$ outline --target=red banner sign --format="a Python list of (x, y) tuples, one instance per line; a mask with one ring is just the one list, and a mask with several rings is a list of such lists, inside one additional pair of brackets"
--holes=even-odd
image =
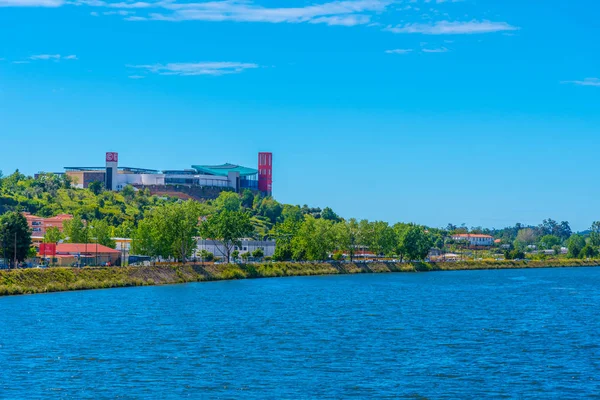
[(39, 252), (41, 256), (46, 257), (55, 257), (56, 255), (56, 244), (54, 243), (41, 243)]

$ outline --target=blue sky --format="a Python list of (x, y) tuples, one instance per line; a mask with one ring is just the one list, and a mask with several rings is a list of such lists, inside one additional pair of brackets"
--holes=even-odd
[(59, 171), (66, 165), (102, 165), (105, 151), (119, 151), (121, 165), (162, 169), (226, 162), (255, 166), (258, 151), (274, 152), (274, 195), (282, 202), (331, 207), (344, 217), (407, 221), (439, 226), (449, 223), (500, 227), (518, 222), (537, 223), (548, 217), (570, 221), (575, 229), (584, 229), (600, 218), (597, 155), (600, 142), (600, 31), (597, 21), (600, 3), (592, 0), (531, 2), (512, 0), (389, 0), (306, 1), (244, 0), (147, 0), (0, 0), (0, 169), (6, 174), (19, 167), (22, 172)]

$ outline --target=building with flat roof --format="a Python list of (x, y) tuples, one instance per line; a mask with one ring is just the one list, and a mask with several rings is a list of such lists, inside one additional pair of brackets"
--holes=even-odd
[(142, 168), (119, 167), (119, 153), (108, 152), (105, 159), (106, 163), (105, 167), (65, 167), (65, 173), (74, 180), (74, 185), (81, 188), (87, 188), (93, 182), (102, 182), (107, 190), (121, 191), (127, 184), (138, 188), (151, 187), (157, 189), (170, 186), (182, 186), (201, 188), (216, 188), (222, 190), (232, 190), (238, 192), (248, 189), (261, 192), (268, 195), (272, 195), (272, 153), (259, 153), (258, 164), (258, 169), (251, 168), (229, 163), (218, 165), (192, 165), (190, 169), (178, 170), (166, 170), (162, 171)]
[(478, 246), (485, 247), (492, 246), (494, 242), (494, 238), (490, 235), (478, 234), (452, 234), (452, 239), (456, 241), (461, 241), (468, 242), (470, 246)]
[[(273, 240), (259, 241), (248, 239), (243, 239), (241, 242), (241, 246), (235, 246), (233, 250), (239, 251), (240, 254), (251, 253), (259, 249), (262, 250), (265, 257), (271, 257), (274, 255), (276, 247), (276, 242)], [(204, 250), (219, 258), (225, 258), (227, 253), (226, 249), (222, 242), (208, 239), (203, 239), (199, 238), (197, 241), (197, 246), (195, 254), (197, 258), (201, 258), (201, 252)]]
[(64, 221), (72, 220), (73, 216), (69, 214), (60, 214), (54, 217), (46, 218), (33, 215), (27, 212), (22, 212), (23, 216), (25, 217), (30, 228), (32, 232), (32, 237), (34, 238), (34, 242), (36, 242), (35, 238), (43, 238), (49, 228), (54, 227), (58, 228), (62, 233), (63, 229), (63, 225)]

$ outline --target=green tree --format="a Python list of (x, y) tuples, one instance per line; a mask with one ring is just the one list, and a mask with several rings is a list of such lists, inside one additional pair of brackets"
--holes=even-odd
[(214, 201), (214, 205), (215, 205), (218, 211), (229, 210), (227, 211), (232, 211), (236, 212), (241, 210), (242, 203), (242, 199), (240, 197), (236, 192), (225, 191), (220, 193), (219, 197)]
[(239, 250), (234, 250), (231, 254), (231, 256), (234, 262), (236, 262), (239, 258), (240, 254)]
[(398, 246), (397, 251), (403, 260), (412, 261), (421, 261), (426, 258), (433, 244), (431, 236), (427, 233), (423, 227), (415, 225), (409, 225), (407, 226), (399, 227), (398, 231)]
[(567, 244), (568, 252), (567, 256), (570, 258), (579, 258), (582, 250), (586, 245), (585, 241), (583, 237), (577, 234), (574, 234), (568, 239)]
[(95, 195), (99, 195), (104, 189), (104, 185), (102, 182), (98, 181), (94, 181), (90, 183), (89, 182), (88, 189)]
[(123, 238), (131, 238), (135, 230), (135, 225), (131, 222), (126, 220), (121, 224), (115, 228), (113, 230), (113, 235), (114, 237)]
[(287, 204), (283, 206), (283, 211), (282, 209), (281, 217), (284, 221), (291, 220), (297, 222), (301, 222), (303, 219), (303, 214), (301, 209), (299, 206), (291, 205)]
[(268, 218), (271, 223), (275, 223), (281, 215), (283, 210), (283, 206), (271, 197), (264, 197), (258, 206), (257, 211), (258, 215), (264, 216), (264, 217)]
[(24, 261), (27, 257), (32, 243), (31, 236), (31, 231), (24, 216), (19, 212), (14, 211), (5, 214), (0, 217), (0, 243), (2, 246), (2, 254), (12, 267), (16, 267), (15, 261), (20, 262)]
[(557, 246), (553, 246), (552, 249), (553, 250), (555, 255), (557, 255), (557, 256), (562, 254), (562, 247), (559, 245), (555, 245)]
[(136, 192), (133, 186), (131, 185), (127, 185), (122, 189), (121, 194), (127, 201), (130, 201), (134, 199)]
[(63, 223), (63, 230), (64, 234), (68, 239), (69, 243), (87, 243), (88, 239), (88, 233), (86, 225), (81, 217), (81, 213), (76, 213), (71, 220), (65, 220)]
[(224, 208), (222, 211), (211, 216), (200, 224), (199, 235), (205, 239), (210, 239), (221, 242), (225, 250), (222, 255), (230, 262), (232, 252), (235, 246), (241, 246), (241, 240), (246, 237), (250, 236), (253, 232), (253, 227), (250, 221), (250, 217), (248, 213), (240, 211), (232, 211)]
[(530, 228), (526, 228), (518, 231), (517, 237), (516, 239), (520, 244), (519, 248), (520, 247), (525, 247), (531, 245), (535, 243), (537, 239), (537, 235), (534, 229)]
[(254, 195), (252, 191), (248, 189), (245, 189), (242, 194), (241, 198), (242, 206), (246, 208), (252, 208), (254, 200)]
[(63, 233), (61, 232), (59, 228), (55, 227), (51, 227), (47, 229), (43, 239), (44, 243), (53, 243), (55, 244), (62, 240), (64, 237)]
[(93, 240), (94, 243), (96, 243), (115, 249), (116, 245), (115, 241), (111, 238), (112, 228), (105, 219), (101, 220), (94, 220), (90, 222), (89, 230), (90, 240)]
[(590, 242), (593, 246), (598, 247), (600, 246), (600, 221), (594, 221), (590, 229)]
[(327, 207), (322, 210), (321, 214), (321, 218), (331, 221), (335, 222), (339, 222), (341, 219), (331, 208)]
[(352, 262), (357, 249), (360, 245), (360, 226), (356, 219), (351, 219), (349, 220), (338, 223), (334, 226), (336, 238), (335, 239), (338, 250), (345, 250)]
[(520, 260), (525, 259), (526, 255), (523, 251), (518, 249), (515, 249), (511, 251), (510, 250), (506, 250), (504, 254), (506, 260)]
[(203, 261), (205, 261), (210, 262), (214, 260), (214, 254), (204, 249), (200, 252), (200, 256)]
[(336, 246), (335, 244), (336, 234), (333, 221), (322, 219), (317, 219), (311, 215), (306, 215), (305, 218), (292, 242), (293, 258), (297, 260), (323, 261), (327, 259), (330, 253), (334, 251)]
[(590, 244), (586, 244), (581, 250), (579, 256), (579, 258), (593, 258), (598, 256), (598, 252), (597, 248), (596, 248)]
[(270, 236), (275, 239), (276, 243), (275, 254), (274, 252), (273, 258), (278, 261), (287, 261), (292, 259), (294, 255), (292, 242), (302, 224), (303, 217), (301, 216), (298, 220), (294, 217), (286, 217), (283, 222), (275, 225), (270, 232)]
[(264, 251), (260, 248), (258, 248), (252, 252), (252, 257), (254, 257), (256, 259), (262, 259), (264, 256)]
[(201, 206), (196, 202), (188, 199), (188, 201), (162, 205), (149, 211), (143, 220), (138, 223), (138, 227), (133, 236), (133, 251), (138, 254), (144, 254), (152, 257), (173, 258), (185, 263), (196, 247), (196, 237), (198, 233), (198, 222), (201, 212)]
[(547, 250), (552, 249), (556, 246), (560, 245), (562, 240), (558, 237), (554, 235), (545, 235), (539, 239), (539, 243), (542, 248)]
[(360, 240), (361, 244), (367, 246), (371, 252), (377, 255), (384, 255), (393, 253), (396, 246), (396, 235), (394, 229), (388, 225), (388, 223), (381, 221), (370, 222), (365, 220), (362, 220), (359, 225), (360, 229)]

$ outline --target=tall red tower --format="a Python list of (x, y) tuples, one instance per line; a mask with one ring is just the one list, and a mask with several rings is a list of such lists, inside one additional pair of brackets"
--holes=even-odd
[(259, 152), (258, 169), (258, 190), (268, 195), (272, 195), (272, 153), (264, 152)]

